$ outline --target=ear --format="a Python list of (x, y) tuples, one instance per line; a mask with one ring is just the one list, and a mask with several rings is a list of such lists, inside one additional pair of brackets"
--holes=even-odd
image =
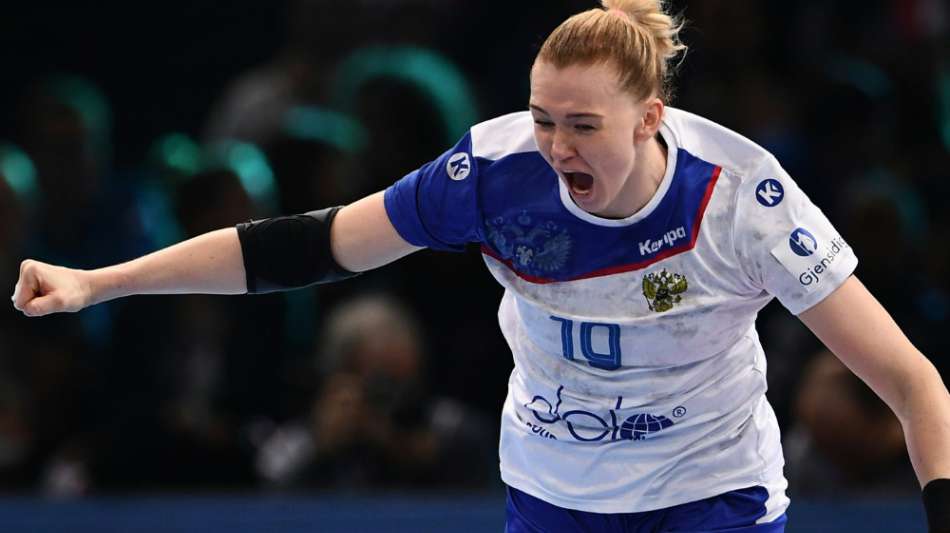
[(635, 130), (635, 142), (640, 143), (652, 138), (655, 136), (661, 125), (665, 107), (663, 103), (659, 98), (653, 97), (641, 103), (641, 114), (640, 122)]

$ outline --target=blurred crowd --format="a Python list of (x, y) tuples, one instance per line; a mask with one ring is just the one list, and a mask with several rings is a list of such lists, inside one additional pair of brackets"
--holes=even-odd
[[(250, 31), (253, 15), (234, 18), (203, 1), (175, 13), (187, 21), (178, 40), (190, 56), (207, 57), (196, 75), (183, 77), (172, 62), (135, 61), (137, 46), (151, 46), (118, 28), (125, 50), (106, 53), (100, 41), (69, 40), (106, 12), (65, 20), (69, 13), (22, 8), (24, 28), (13, 34), (23, 72), (3, 89), (0, 135), (0, 286), (12, 292), (20, 261), (27, 257), (78, 268), (93, 268), (130, 259), (188, 237), (247, 220), (344, 204), (382, 188), (450, 147), (474, 122), (527, 107), (528, 68), (543, 37), (568, 15), (593, 6), (593, 1), (551, 0), (542, 5), (452, 0), (294, 0), (274, 4), (271, 27)], [(512, 362), (494, 316), (501, 293), (473, 248), (463, 255), (424, 252), (347, 282), (281, 294), (234, 297), (193, 296), (135, 297), (96, 306), (76, 314), (27, 319), (0, 307), (0, 491), (72, 496), (113, 491), (169, 489), (483, 489), (497, 486), (497, 422)], [(682, 37), (691, 48), (681, 66), (673, 104), (737, 130), (771, 150), (855, 249), (861, 262), (857, 272), (918, 347), (950, 378), (950, 245), (950, 10), (942, 0), (800, 1), (704, 0), (672, 3), (689, 20)], [(793, 496), (900, 495), (917, 491), (896, 417), (789, 313), (772, 303), (760, 316), (759, 328), (769, 359), (769, 394), (782, 426)], [(122, 78), (123, 69), (159, 80), (178, 75), (175, 91), (155, 90)], [(245, 62), (213, 57), (234, 50), (264, 49)], [(38, 46), (31, 24), (61, 29), (38, 33), (66, 44)], [(76, 62), (49, 60), (66, 47), (78, 47)], [(170, 58), (186, 54), (165, 42)], [(248, 25), (246, 33), (224, 29), (229, 25)]]

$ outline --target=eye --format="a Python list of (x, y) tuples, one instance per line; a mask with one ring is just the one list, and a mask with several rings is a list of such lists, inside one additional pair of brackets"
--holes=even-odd
[(543, 128), (548, 128), (553, 127), (553, 122), (540, 119), (535, 119), (534, 122), (538, 127)]
[(591, 125), (585, 124), (578, 124), (573, 127), (578, 131), (583, 133), (587, 133), (595, 131), (597, 128)]

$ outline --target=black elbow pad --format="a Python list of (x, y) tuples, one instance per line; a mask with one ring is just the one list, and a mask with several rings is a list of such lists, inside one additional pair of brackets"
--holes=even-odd
[(341, 207), (334, 207), (308, 213), (267, 219), (236, 225), (241, 246), (246, 274), (247, 292), (253, 294), (280, 291), (303, 287), (318, 283), (327, 283), (352, 277), (359, 274), (343, 269), (333, 258), (330, 246), (330, 229), (333, 219)]

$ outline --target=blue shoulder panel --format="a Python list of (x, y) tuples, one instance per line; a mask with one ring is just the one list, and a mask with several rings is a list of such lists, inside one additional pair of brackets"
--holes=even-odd
[(462, 251), (468, 242), (481, 242), (481, 221), (478, 203), (479, 168), (471, 153), (471, 136), (467, 133), (456, 145), (438, 158), (406, 176), (388, 188), (384, 195), (385, 206), (390, 220), (401, 237), (413, 245), (448, 251)]

